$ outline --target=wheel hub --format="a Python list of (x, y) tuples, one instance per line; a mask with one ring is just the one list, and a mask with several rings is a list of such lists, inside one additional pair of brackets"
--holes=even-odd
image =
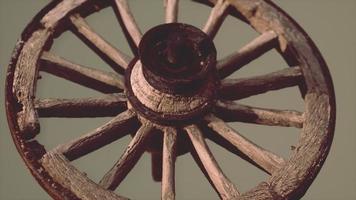
[(199, 29), (189, 25), (178, 23), (171, 23), (157, 26), (148, 31), (143, 37), (139, 46), (139, 59), (134, 60), (127, 71), (126, 80), (127, 95), (131, 105), (136, 109), (141, 116), (156, 123), (166, 125), (173, 125), (185, 124), (196, 120), (210, 109), (215, 99), (216, 87), (218, 83), (217, 75), (215, 67), (216, 63), (216, 49), (211, 39), (203, 32)]
[[(188, 150), (221, 199), (300, 199), (305, 193), (323, 165), (331, 145), (335, 126), (335, 99), (332, 82), (328, 69), (319, 52), (305, 32), (287, 15), (270, 1), (252, 0), (197, 1), (201, 3), (215, 5), (203, 29), (209, 37), (190, 25), (178, 24), (161, 25), (148, 32), (141, 42), (141, 33), (136, 24), (125, 0), (115, 1), (120, 19), (134, 44), (132, 49), (135, 53), (140, 42), (140, 57), (131, 62), (131, 58), (110, 44), (90, 27), (83, 17), (114, 3), (107, 1), (63, 0), (53, 2), (40, 12), (26, 28), (13, 53), (6, 79), (6, 110), (10, 130), (19, 153), (35, 178), (54, 199), (83, 199), (87, 200), (124, 198), (113, 192), (125, 178), (139, 160), (145, 150), (152, 151), (153, 168), (155, 180), (162, 180), (161, 199), (175, 199), (175, 165), (176, 157)], [(39, 117), (114, 117), (98, 128), (51, 149), (47, 149), (34, 138), (38, 133)], [(228, 122), (243, 122), (284, 127), (293, 126), (302, 129), (297, 145), (287, 160), (259, 146), (226, 124)], [(250, 190), (241, 194), (231, 181), (225, 176), (209, 148), (206, 138), (266, 172), (271, 176)], [(50, 52), (54, 39), (69, 29), (102, 58), (118, 73), (126, 72), (125, 87), (121, 76), (97, 69), (76, 64)], [(227, 13), (250, 24), (260, 35), (232, 54), (216, 63), (216, 51), (211, 40), (220, 28)], [(131, 133), (133, 137), (120, 158), (104, 176), (98, 184), (70, 163)], [(39, 99), (36, 95), (37, 78), (42, 71), (110, 95), (100, 97), (64, 99), (54, 98)], [(304, 112), (253, 107), (234, 102), (251, 96), (298, 85), (305, 102)], [(277, 49), (290, 67), (263, 75), (231, 80), (223, 79), (271, 49)], [(177, 21), (178, 0), (166, 1), (166, 23)], [(209, 112), (202, 123), (192, 121), (200, 118), (205, 112)], [(219, 69), (219, 77), (224, 80), (219, 87), (215, 68)], [(129, 101), (121, 94), (125, 90)], [(137, 114), (139, 119), (150, 119), (138, 123)], [(219, 94), (217, 103), (215, 94), (217, 89)], [(157, 126), (157, 123), (170, 126)]]

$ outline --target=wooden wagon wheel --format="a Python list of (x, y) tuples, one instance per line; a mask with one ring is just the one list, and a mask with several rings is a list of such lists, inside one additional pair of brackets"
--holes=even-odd
[[(155, 160), (163, 164), (155, 169), (163, 171), (154, 177), (162, 180), (162, 199), (175, 199), (174, 170), (176, 156), (190, 151), (213, 187), (222, 199), (298, 199), (303, 196), (321, 168), (331, 146), (335, 122), (335, 103), (332, 82), (326, 65), (319, 52), (306, 34), (293, 20), (270, 1), (256, 0), (199, 0), (199, 2), (213, 7), (203, 31), (189, 25), (176, 23), (178, 10), (178, 0), (165, 0), (166, 24), (154, 28), (142, 35), (131, 14), (126, 0), (105, 1), (93, 0), (62, 0), (52, 2), (38, 14), (25, 30), (17, 44), (7, 73), (6, 100), (7, 116), (13, 138), (19, 152), (33, 175), (45, 190), (55, 199), (125, 199), (113, 192), (133, 167), (145, 150), (157, 152)], [(266, 125), (299, 127), (301, 131), (300, 139), (290, 158), (286, 160), (254, 144), (227, 125), (228, 120)], [(87, 134), (48, 151), (34, 139), (41, 128), (37, 117), (97, 117), (114, 116), (109, 122)], [(246, 193), (240, 193), (231, 181), (224, 175), (205, 142), (205, 137), (212, 140), (268, 173), (270, 177)], [(95, 183), (69, 163), (128, 134), (132, 134), (132, 140), (119, 160), (99, 183)], [(69, 29), (87, 44), (118, 73), (106, 72), (72, 63), (50, 52), (53, 39)], [(228, 13), (251, 25), (260, 35), (241, 49), (224, 59), (216, 61), (216, 52), (212, 39)], [(113, 6), (119, 11), (122, 25), (136, 58), (132, 59), (108, 43), (86, 23), (85, 17), (107, 6)], [(35, 99), (35, 89), (39, 71), (47, 72), (107, 94), (100, 98), (66, 99)], [(258, 108), (242, 105), (234, 101), (273, 90), (277, 90), (298, 85), (306, 106), (304, 112)], [(226, 77), (274, 47), (291, 67), (265, 75), (242, 79), (230, 79)]]

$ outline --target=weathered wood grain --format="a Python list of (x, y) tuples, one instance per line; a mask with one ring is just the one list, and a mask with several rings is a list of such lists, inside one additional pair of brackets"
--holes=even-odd
[(234, 145), (223, 137), (218, 134), (210, 128), (202, 125), (201, 127), (205, 137), (231, 153), (234, 154), (244, 160), (248, 162), (252, 165), (265, 172), (268, 174), (270, 173), (267, 171), (250, 158), (243, 153)]
[(218, 101), (215, 108), (214, 114), (220, 118), (227, 122), (234, 122), (232, 121), (252, 123), (264, 125), (275, 126), (280, 126), (301, 128), (303, 127), (304, 117), (303, 113), (297, 111), (291, 110), (282, 110), (261, 108), (248, 106), (234, 102), (230, 101)]
[(90, 132), (82, 136), (67, 143), (60, 145), (54, 149), (56, 150), (54, 151), (64, 154), (68, 160), (74, 160), (85, 155), (102, 147), (110, 143), (131, 133), (137, 126), (137, 122), (135, 118), (136, 114), (131, 110), (127, 110), (111, 120), (105, 124)]
[(199, 129), (196, 125), (191, 125), (184, 128), (187, 132), (196, 152), (206, 171), (214, 187), (217, 191), (222, 199), (233, 199), (235, 198), (240, 194), (232, 182), (224, 175), (206, 143), (203, 135)]
[(235, 100), (244, 98), (274, 90), (278, 90), (284, 88), (296, 86), (301, 83), (302, 83), (303, 79), (303, 75), (299, 66), (296, 67), (292, 67), (281, 70), (267, 74), (248, 78), (234, 79), (226, 79), (222, 80), (221, 84), (221, 88), (219, 89), (219, 93), (222, 99)]
[[(148, 108), (158, 113), (175, 114), (175, 113), (180, 114), (188, 113), (195, 109), (197, 109), (206, 103), (209, 99), (213, 91), (205, 89), (201, 91), (197, 91), (193, 96), (174, 94), (165, 93), (158, 90), (149, 84), (145, 78), (142, 70), (143, 68), (141, 62), (138, 61), (132, 70), (132, 74), (130, 78), (130, 82), (134, 94), (137, 98), (143, 104)], [(208, 88), (212, 88), (214, 83), (210, 83)]]
[(49, 11), (41, 20), (41, 24), (49, 30), (52, 29), (56, 28), (56, 25), (57, 27), (59, 21), (67, 16), (70, 11), (82, 5), (88, 1), (89, 0), (70, 0), (72, 1), (66, 0), (68, 1), (62, 1), (56, 5), (56, 7)]
[(166, 128), (164, 131), (163, 151), (162, 160), (163, 160), (162, 165), (162, 184), (161, 199), (164, 200), (174, 200), (175, 198), (175, 163), (176, 159), (177, 141), (177, 130), (174, 128)]
[(137, 23), (136, 23), (132, 14), (129, 7), (127, 0), (115, 0), (116, 5), (118, 9), (124, 24), (127, 30), (134, 42), (135, 42), (136, 46), (138, 46), (142, 37), (142, 34), (138, 27)]
[(38, 68), (37, 61), (48, 38), (52, 33), (45, 29), (40, 29), (32, 34), (28, 41), (24, 45), (20, 54), (17, 60), (13, 81), (13, 86), (12, 91), (16, 100), (19, 105), (20, 109), (17, 114), (17, 123), (21, 132), (24, 137), (29, 139), (32, 138), (39, 133), (40, 127), (37, 114), (34, 107), (33, 100), (35, 98), (36, 88), (36, 84), (38, 77)]
[[(124, 69), (126, 69), (131, 59), (130, 57), (111, 45), (106, 41), (90, 27), (88, 23), (78, 14), (74, 14), (70, 16), (71, 23), (76, 27), (77, 31), (81, 34), (102, 52)], [(121, 69), (113, 68), (115, 71), (120, 72), (123, 70)], [(109, 66), (114, 67), (114, 64)]]
[(43, 157), (41, 162), (43, 166), (53, 179), (60, 184), (71, 191), (82, 200), (92, 200), (96, 199), (107, 200), (127, 200), (127, 198), (118, 195), (110, 191), (104, 189), (95, 183), (91, 180), (83, 173), (70, 164), (66, 157), (59, 153), (55, 152), (47, 152)]
[(306, 190), (310, 185), (318, 173), (330, 149), (330, 145), (333, 134), (334, 124), (329, 124), (329, 120), (333, 120), (331, 114), (332, 110), (330, 106), (330, 100), (329, 96), (325, 94), (310, 93), (306, 95), (306, 111), (305, 115), (307, 120), (302, 130), (301, 136), (298, 142), (295, 153), (291, 157), (286, 166), (276, 171), (276, 175), (272, 177), (268, 182), (277, 194), (282, 197), (290, 199), (297, 198), (301, 198)]
[(285, 162), (286, 161), (282, 158), (258, 146), (242, 136), (242, 135), (228, 126), (225, 122), (218, 118), (212, 115), (210, 115), (205, 118), (208, 122), (208, 126), (212, 129), (218, 134), (237, 147), (239, 150), (250, 158), (271, 174), (272, 174), (277, 170), (282, 167)]
[[(302, 133), (309, 136), (299, 142), (295, 152), (291, 159), (271, 177), (273, 184), (267, 183), (263, 187), (259, 186), (243, 194), (239, 199), (243, 200), (256, 199), (254, 200), (277, 199), (301, 199), (318, 173), (330, 149), (332, 141), (335, 124), (335, 97), (332, 80), (326, 64), (319, 51), (311, 39), (300, 26), (283, 11), (270, 1), (256, 0), (236, 0), (231, 2), (232, 4), (253, 28), (262, 33), (269, 30), (273, 30), (278, 34), (279, 46), (279, 51), (290, 66), (299, 65), (302, 70), (305, 84), (301, 91), (307, 105), (313, 105), (315, 106), (306, 107), (305, 112), (316, 113), (311, 115), (305, 113), (305, 122)], [(309, 98), (308, 94), (324, 99), (319, 103), (316, 98)], [(216, 0), (209, 0), (211, 2), (215, 4)], [(307, 155), (307, 159), (300, 159)], [(275, 185), (279, 186), (278, 190)], [(288, 175), (292, 172), (292, 176)], [(310, 155), (309, 150), (312, 152)], [(315, 126), (315, 129), (311, 128)]]
[(108, 94), (104, 96), (100, 97), (81, 98), (73, 99), (64, 99), (52, 98), (36, 100), (35, 103), (35, 107), (38, 113), (39, 117), (95, 117), (107, 117), (114, 116), (127, 109), (127, 99), (125, 95), (121, 93), (117, 94)]
[(164, 0), (165, 14), (165, 22), (168, 23), (172, 23), (177, 22), (178, 18), (178, 14), (179, 0)]
[[(281, 168), (277, 170), (267, 182), (263, 182), (253, 189), (236, 198), (242, 200), (298, 199), (302, 197), (319, 171), (327, 155), (331, 145), (335, 122), (335, 102), (332, 82), (325, 63), (316, 47), (299, 26), (269, 1), (261, 0), (234, 0), (230, 2), (250, 25), (263, 35), (272, 29), (277, 37), (270, 40), (271, 44), (278, 40), (278, 50), (291, 66), (300, 66), (304, 79), (305, 86), (304, 90), (306, 105), (305, 121), (301, 138), (290, 160)], [(33, 103), (35, 87), (35, 79), (38, 68), (36, 64), (45, 42), (51, 35), (52, 31), (56, 31), (57, 25), (67, 15), (86, 2), (85, 0), (62, 0), (55, 8), (48, 9), (44, 18), (40, 21), (40, 25), (32, 23), (26, 30), (24, 34), (24, 46), (16, 50), (14, 64), (10, 64), (9, 70), (14, 70), (9, 72), (8, 78), (12, 84), (7, 88), (7, 110), (14, 112), (8, 113), (11, 129), (16, 144), (22, 156), (34, 175), (51, 195), (58, 200), (63, 193), (59, 186), (66, 188), (82, 199), (120, 199), (120, 198), (97, 187), (77, 170), (72, 167), (66, 158), (59, 154), (50, 152), (44, 157), (42, 165), (28, 155), (34, 155), (38, 149), (31, 149), (23, 139), (27, 137), (17, 137), (21, 134), (28, 134), (32, 127), (37, 131), (37, 125), (33, 126), (37, 119)], [(220, 76), (225, 77), (242, 66), (246, 64), (236, 59), (237, 66), (222, 72)], [(253, 108), (244, 106), (241, 110), (249, 117), (250, 111), (267, 112), (258, 108)], [(256, 58), (264, 53), (261, 49), (266, 48), (256, 45), (257, 51), (251, 51)], [(45, 166), (45, 172), (36, 173), (41, 165)], [(28, 128), (23, 129), (22, 123), (25, 118)], [(247, 63), (254, 59), (246, 55)], [(27, 80), (20, 82), (25, 79), (30, 68), (31, 70)], [(267, 110), (268, 115), (277, 115)], [(218, 0), (209, 0), (213, 4)], [(22, 149), (25, 144), (26, 152)], [(52, 187), (53, 180), (56, 187)], [(258, 116), (264, 119), (265, 115)], [(265, 43), (269, 43), (267, 37)]]
[(43, 52), (41, 58), (40, 70), (79, 84), (99, 91), (105, 93), (112, 93), (122, 91), (124, 88), (124, 77), (116, 73), (102, 71), (94, 68), (88, 67), (83, 66), (69, 61), (61, 57), (49, 52)]
[(245, 193), (244, 193), (236, 200), (285, 200), (286, 198), (281, 197), (273, 191), (273, 189), (267, 182), (263, 181), (255, 187), (249, 191)]
[(148, 124), (143, 124), (137, 132), (120, 158), (114, 165), (105, 175), (101, 180), (100, 184), (103, 188), (111, 190), (115, 190), (124, 179), (138, 161), (144, 152), (145, 148), (145, 141), (152, 129), (152, 125), (147, 123)]
[(211, 12), (207, 21), (203, 29), (204, 32), (212, 38), (214, 38), (223, 22), (225, 18), (227, 13), (226, 11), (229, 6), (229, 1), (227, 0), (218, 0), (217, 2), (211, 11)]
[(273, 31), (267, 31), (256, 38), (237, 51), (230, 55), (218, 61), (217, 66), (219, 73), (220, 78), (224, 78), (230, 75), (247, 64), (256, 59), (268, 51), (277, 46), (277, 34)]

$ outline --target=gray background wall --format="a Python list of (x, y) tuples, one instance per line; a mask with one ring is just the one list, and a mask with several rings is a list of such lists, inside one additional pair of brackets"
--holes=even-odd
[[(318, 46), (329, 66), (334, 81), (337, 103), (337, 121), (334, 142), (329, 156), (319, 175), (303, 199), (328, 200), (338, 199), (343, 200), (356, 199), (356, 134), (354, 122), (356, 118), (356, 89), (356, 43), (355, 0), (343, 0), (339, 1), (329, 0), (278, 0), (274, 1), (290, 14), (306, 31)], [(31, 199), (35, 200), (50, 199), (32, 177), (19, 156), (11, 139), (7, 125), (4, 107), (4, 88), (6, 69), (14, 44), (27, 23), (50, 0), (0, 0), (0, 101), (0, 199), (9, 200)], [(37, 139), (49, 149), (78, 136), (98, 126), (109, 119), (41, 119), (41, 133)], [(177, 199), (217, 199), (216, 195), (189, 155), (177, 158)], [(232, 125), (255, 142), (285, 157), (290, 154), (290, 146), (296, 143), (299, 131), (295, 129), (258, 126), (236, 123)], [(208, 142), (223, 170), (243, 192), (267, 177), (263, 173), (212, 143)], [(118, 189), (119, 193), (135, 199), (159, 199), (160, 184), (151, 182), (149, 155), (145, 155)], [(119, 157), (131, 138), (127, 137), (73, 163), (77, 167), (88, 174), (95, 182), (106, 172)], [(64, 33), (54, 44), (52, 51), (70, 60), (89, 66), (97, 67), (106, 70), (111, 69), (74, 36), (70, 33)], [(215, 41), (220, 57), (227, 55), (257, 35), (250, 28), (234, 19), (229, 17), (225, 22)], [(67, 97), (99, 96), (101, 94), (43, 73), (43, 78), (39, 81), (38, 97)], [(242, 101), (251, 105), (274, 108), (304, 109), (296, 87), (247, 99)], [(88, 22), (104, 37), (119, 48), (129, 53), (129, 49), (118, 26), (111, 9), (107, 9), (88, 18)], [(162, 23), (163, 15), (161, 0), (130, 0), (131, 7), (143, 32), (156, 24)], [(287, 66), (275, 52), (271, 51), (260, 59), (250, 64), (233, 76), (239, 77), (270, 72)], [(209, 8), (182, 0), (180, 20), (201, 27), (209, 14)]]

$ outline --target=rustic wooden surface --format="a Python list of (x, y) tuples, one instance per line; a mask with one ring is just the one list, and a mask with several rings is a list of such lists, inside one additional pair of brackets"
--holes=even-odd
[(276, 46), (276, 42), (277, 36), (274, 31), (266, 31), (256, 38), (237, 51), (227, 57), (222, 59), (218, 61), (217, 68), (219, 72), (220, 77), (224, 78), (230, 75), (235, 71), (241, 68), (253, 60), (259, 57)]
[(172, 23), (177, 22), (178, 18), (178, 14), (179, 0), (164, 0), (165, 14), (165, 22), (168, 23)]
[(164, 132), (163, 151), (162, 150), (163, 155), (162, 156), (162, 187), (161, 198), (164, 199), (171, 200), (175, 199), (175, 163), (176, 159), (177, 131), (173, 128), (166, 128)]
[(35, 107), (40, 117), (103, 117), (107, 117), (114, 116), (127, 109), (127, 99), (125, 95), (121, 93), (116, 93), (114, 94), (108, 94), (101, 97), (94, 97), (71, 99), (67, 99), (49, 98), (37, 100), (35, 102)]
[(89, 67), (82, 66), (71, 62), (64, 59), (49, 52), (43, 52), (41, 57), (41, 61), (40, 70), (57, 76), (79, 84), (99, 91), (105, 93), (112, 93), (122, 91), (124, 88), (124, 81), (122, 76), (116, 73), (103, 71)]
[(135, 42), (136, 46), (138, 46), (142, 36), (142, 34), (138, 27), (130, 10), (127, 0), (115, 0), (115, 2), (123, 20), (124, 24), (133, 40)]
[(19, 104), (21, 104), (21, 111), (17, 113), (18, 117), (17, 119), (19, 128), (26, 138), (32, 138), (39, 133), (39, 123), (37, 114), (34, 108), (33, 101), (32, 101), (35, 97), (35, 91), (38, 72), (38, 68), (37, 61), (40, 55), (42, 49), (44, 45), (50, 34), (50, 32), (46, 30), (38, 30), (32, 34), (31, 38), (29, 38), (28, 43), (24, 44), (21, 52), (18, 58), (16, 69), (14, 75), (13, 89), (13, 93), (15, 94)]
[(258, 146), (247, 139), (227, 125), (224, 121), (214, 116), (211, 115), (206, 117), (206, 119), (208, 122), (208, 126), (214, 130), (218, 134), (237, 147), (241, 152), (245, 154), (258, 164), (264, 169), (271, 174), (278, 169), (285, 163), (284, 159)]
[(135, 113), (130, 110), (122, 113), (118, 115), (114, 118), (102, 126), (91, 132), (67, 143), (59, 146), (56, 149), (56, 151), (65, 155), (69, 160), (73, 160), (78, 158), (97, 149), (118, 139), (131, 133), (134, 122)]
[[(291, 67), (282, 70), (259, 76), (249, 78), (235, 79), (226, 79), (222, 80), (221, 87), (219, 93), (222, 99), (232, 100), (236, 100), (249, 97), (255, 95), (260, 94), (274, 90), (278, 90), (283, 88), (295, 86), (302, 82), (302, 75), (300, 67)], [(240, 92), (234, 92), (238, 90)]]
[[(162, 199), (175, 199), (174, 176), (174, 167), (180, 135), (187, 134), (193, 148), (191, 153), (201, 169), (222, 199), (298, 199), (302, 197), (318, 173), (328, 153), (332, 140), (335, 123), (335, 102), (332, 82), (325, 63), (320, 54), (312, 42), (299, 26), (270, 1), (254, 0), (198, 0), (213, 7), (211, 13), (203, 29), (211, 38), (215, 36), (225, 17), (229, 13), (240, 18), (261, 33), (258, 37), (236, 52), (217, 62), (218, 77), (224, 78), (273, 48), (277, 49), (291, 68), (260, 76), (243, 79), (223, 79), (218, 90), (219, 98), (211, 113), (205, 117), (205, 125), (212, 133), (203, 133), (200, 128), (204, 123), (187, 125), (183, 128), (187, 133), (182, 132), (180, 127), (166, 127), (152, 123), (148, 116), (136, 116), (135, 106), (130, 105), (122, 94), (107, 95), (99, 98), (73, 99), (35, 99), (36, 84), (39, 69), (104, 93), (118, 93), (125, 89), (123, 76), (100, 71), (73, 63), (48, 52), (54, 36), (63, 30), (56, 30), (62, 23), (69, 22), (73, 25), (74, 33), (83, 38), (98, 52), (112, 60), (117, 65), (110, 65), (116, 72), (121, 73), (128, 67), (132, 59), (106, 41), (87, 24), (83, 16), (76, 12), (81, 8), (85, 9), (86, 0), (65, 0), (53, 2), (42, 11), (26, 29), (16, 47), (8, 70), (6, 90), (6, 107), (10, 129), (19, 153), (34, 176), (54, 199), (125, 199), (110, 191), (117, 187), (134, 166), (146, 148), (145, 143), (153, 129), (163, 130), (162, 175)], [(95, 130), (47, 152), (34, 138), (39, 132), (39, 124), (38, 117), (99, 117), (102, 116), (115, 116), (112, 120)], [(287, 160), (256, 145), (225, 124), (223, 120), (228, 121), (240, 121), (265, 125), (301, 127), (301, 136), (291, 157)], [(224, 175), (205, 142), (205, 137), (209, 138), (270, 174), (269, 178), (249, 191), (240, 194), (232, 182)], [(70, 161), (80, 157), (135, 131), (138, 127), (138, 119), (142, 124), (122, 156), (97, 185), (71, 165)], [(199, 93), (200, 98), (194, 96), (182, 101), (176, 96), (164, 99), (167, 95), (149, 85), (138, 71), (130, 80), (134, 90), (141, 87), (145, 89), (135, 93), (144, 105), (157, 112), (187, 112), (206, 102), (202, 97), (207, 97)], [(235, 100), (291, 86), (299, 86), (306, 105), (304, 112), (252, 107), (225, 100)], [(141, 37), (141, 33), (125, 0), (116, 0), (115, 5), (120, 14), (123, 24), (134, 43), (136, 50)], [(178, 17), (178, 0), (165, 0), (166, 22), (176, 22)], [(102, 110), (93, 114), (83, 110)], [(97, 11), (102, 4), (97, 3)]]
[(303, 127), (304, 119), (304, 114), (298, 111), (290, 110), (286, 110), (268, 109), (248, 106), (231, 101), (218, 101), (215, 108), (215, 113), (225, 121), (228, 122), (232, 122), (236, 121), (266, 125), (277, 126), (281, 126), (301, 128)]
[(195, 150), (204, 168), (207, 172), (207, 174), (213, 186), (217, 191), (221, 199), (236, 199), (239, 193), (235, 185), (224, 175), (217, 162), (213, 156), (204, 139), (203, 133), (199, 129), (196, 125), (190, 125), (185, 128), (191, 140)]
[(223, 22), (225, 17), (226, 17), (227, 11), (226, 13), (228, 6), (229, 8), (229, 2), (225, 0), (218, 0), (215, 5), (211, 11), (210, 15), (203, 29), (204, 32), (212, 38), (214, 38), (216, 34)]
[(42, 163), (44, 167), (50, 174), (57, 181), (65, 187), (69, 189), (79, 198), (85, 200), (99, 199), (108, 200), (119, 200), (128, 199), (123, 197), (119, 196), (114, 193), (104, 189), (85, 176), (85, 175), (70, 164), (66, 157), (59, 153), (53, 152), (48, 152), (43, 156)]
[[(83, 35), (87, 40), (94, 44), (97, 48), (114, 61), (120, 66), (124, 69), (126, 69), (131, 59), (130, 57), (114, 47), (106, 41), (92, 29), (82, 17), (78, 14), (70, 16), (70, 19), (73, 24), (77, 29), (79, 33)], [(121, 72), (121, 69), (112, 68), (117, 72)]]
[(203, 90), (192, 97), (186, 96), (181, 96), (164, 93), (156, 89), (150, 85), (144, 77), (142, 71), (142, 65), (138, 62), (133, 69), (131, 77), (131, 83), (133, 90), (134, 95), (147, 107), (159, 113), (185, 113), (202, 106), (207, 102), (212, 94), (212, 90)]
[(137, 132), (126, 149), (125, 151), (117, 162), (105, 175), (100, 181), (100, 185), (104, 188), (112, 190), (115, 190), (116, 188), (131, 170), (137, 162), (144, 152), (145, 148), (145, 141), (152, 129), (152, 124), (143, 124)]

